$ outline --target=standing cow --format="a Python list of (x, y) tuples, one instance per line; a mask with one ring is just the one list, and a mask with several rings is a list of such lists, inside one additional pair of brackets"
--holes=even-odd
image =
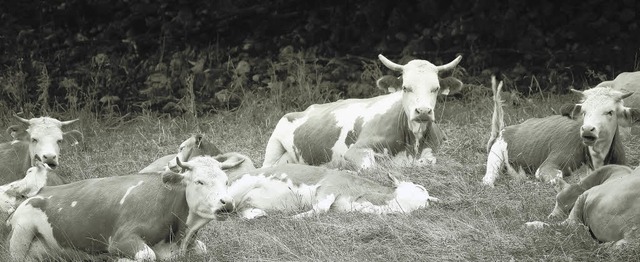
[(460, 81), (441, 81), (438, 76), (438, 72), (453, 69), (461, 60), (460, 56), (448, 64), (436, 66), (425, 60), (413, 60), (405, 65), (399, 65), (379, 54), (380, 59), (384, 65), (393, 70), (402, 72), (402, 91), (367, 99), (348, 99), (325, 104), (310, 105), (304, 112), (289, 113), (282, 117), (276, 126), (266, 146), (265, 159), (262, 166), (267, 167), (287, 163), (296, 163), (312, 165), (319, 165), (333, 161), (345, 160), (359, 168), (369, 168), (376, 162), (375, 156), (380, 155), (394, 156), (403, 151), (413, 156), (420, 156), (425, 148), (431, 148), (435, 151), (445, 136), (435, 123), (434, 109), (438, 94), (448, 95), (450, 88), (457, 89), (448, 84), (462, 85)]
[(36, 156), (52, 168), (56, 168), (59, 164), (60, 145), (64, 138), (75, 142), (82, 141), (82, 134), (76, 130), (65, 132), (61, 130), (63, 126), (68, 125), (78, 120), (62, 121), (48, 117), (33, 118), (28, 120), (15, 116), (19, 120), (26, 125), (26, 129), (23, 125), (15, 125), (8, 128), (7, 132), (16, 140), (0, 144), (0, 184), (6, 184), (23, 178), (26, 171), (35, 163)]
[(221, 214), (233, 210), (233, 202), (227, 191), (228, 176), (221, 170), (219, 162), (210, 157), (196, 157), (185, 163), (177, 161), (178, 165), (187, 171), (181, 174), (168, 171), (161, 175), (151, 174), (109, 177), (83, 180), (65, 185), (42, 188), (38, 194), (22, 202), (7, 222), (12, 228), (9, 244), (10, 255), (17, 260), (64, 257), (65, 251), (76, 250), (92, 254), (109, 253), (141, 261), (167, 259), (177, 250), (184, 251), (189, 247), (206, 248), (199, 242), (194, 246), (193, 236), (212, 219), (224, 219), (226, 215)]
[(559, 174), (565, 176), (586, 163), (592, 169), (608, 164), (625, 164), (625, 153), (618, 134), (619, 126), (629, 126), (637, 122), (640, 118), (640, 110), (623, 106), (622, 100), (631, 94), (603, 87), (597, 87), (582, 92), (571, 89), (582, 97), (581, 103), (563, 106), (561, 110), (564, 116), (557, 115), (541, 118), (532, 118), (520, 124), (504, 127), (503, 114), (500, 93), (502, 83), (497, 85), (494, 77), (492, 83), (494, 94), (494, 115), (492, 121), (491, 136), (487, 145), (488, 153), (486, 173), (482, 183), (492, 187), (504, 165), (510, 174), (517, 173), (516, 168), (523, 169), (528, 173), (535, 173), (535, 177), (544, 181), (549, 181)]

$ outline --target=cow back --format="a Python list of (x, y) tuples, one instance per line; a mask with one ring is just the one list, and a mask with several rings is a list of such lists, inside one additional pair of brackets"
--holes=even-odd
[(168, 188), (163, 185), (159, 175), (132, 175), (128, 176), (89, 179), (58, 186), (44, 187), (37, 196), (26, 200), (21, 206), (28, 204), (44, 212), (53, 228), (53, 234), (62, 247), (79, 249), (91, 253), (107, 251), (108, 239), (119, 234), (127, 234), (135, 231), (150, 245), (179, 236), (178, 231), (183, 230), (188, 211), (183, 188)]

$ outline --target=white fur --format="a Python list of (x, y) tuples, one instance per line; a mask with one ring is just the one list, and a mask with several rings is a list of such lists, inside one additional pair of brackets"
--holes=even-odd
[[(12, 257), (21, 260), (28, 256), (26, 255), (39, 257), (45, 254), (38, 254), (33, 251), (45, 251), (43, 250), (32, 250), (34, 240), (41, 240), (45, 242), (48, 249), (46, 252), (54, 252), (61, 251), (62, 249), (54, 237), (52, 225), (48, 221), (48, 217), (41, 209), (35, 208), (25, 201), (20, 206), (23, 208), (18, 208), (10, 219), (9, 223), (12, 228), (12, 233), (9, 242), (9, 249)], [(36, 232), (39, 234), (40, 238), (36, 238)], [(37, 196), (33, 198), (43, 198)]]
[[(296, 159), (295, 156), (290, 156), (294, 151), (293, 132), (299, 127), (306, 122), (309, 118), (308, 116), (304, 116), (293, 121), (294, 122), (289, 122), (286, 117), (280, 119), (269, 140), (265, 154), (265, 159), (262, 166), (265, 167), (287, 163)], [(306, 163), (304, 159), (299, 155), (300, 163)], [(311, 106), (309, 110), (314, 109)]]
[(483, 184), (489, 186), (493, 187), (496, 179), (498, 178), (503, 164), (508, 164), (508, 155), (507, 144), (502, 137), (502, 133), (494, 142), (488, 155), (486, 167), (486, 173), (483, 179)]
[(120, 205), (124, 205), (123, 204), (126, 198), (131, 192), (133, 189), (143, 184), (143, 181), (139, 181), (136, 185), (129, 187), (121, 199), (119, 203)]

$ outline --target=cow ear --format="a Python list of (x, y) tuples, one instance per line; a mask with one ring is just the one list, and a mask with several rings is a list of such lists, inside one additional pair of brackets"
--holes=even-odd
[(379, 89), (389, 93), (393, 93), (399, 90), (402, 85), (402, 81), (401, 77), (395, 77), (390, 75), (386, 75), (376, 80), (376, 84)]
[(183, 183), (185, 177), (181, 174), (170, 171), (166, 171), (161, 174), (163, 183), (171, 185), (177, 185)]
[(200, 134), (196, 134), (198, 135), (195, 135), (195, 140), (196, 148), (200, 148), (201, 146), (202, 141), (203, 137), (204, 136)]
[(6, 131), (7, 134), (11, 136), (14, 140), (25, 141), (29, 141), (30, 135), (22, 125), (11, 125)]
[(246, 159), (239, 156), (235, 154), (225, 154), (217, 156), (213, 158), (220, 162), (220, 167), (222, 170), (226, 170), (231, 169), (237, 167), (243, 163)]
[(68, 143), (72, 145), (76, 145), (83, 141), (84, 138), (82, 133), (77, 130), (72, 130), (63, 133), (63, 139), (67, 141), (68, 141)]
[(624, 107), (619, 116), (619, 120), (618, 121), (619, 125), (629, 127), (627, 126), (636, 125), (640, 123), (640, 109)]
[(461, 93), (462, 87), (463, 87), (463, 83), (458, 79), (454, 77), (448, 77), (444, 78), (439, 78), (440, 90), (440, 95), (454, 95), (460, 93)]
[(393, 175), (390, 173), (388, 173), (388, 176), (390, 180), (391, 180), (394, 185), (394, 186), (398, 186), (400, 183), (398, 179)]
[(582, 109), (581, 108), (581, 104), (565, 104), (561, 106), (560, 111), (562, 116), (564, 116), (568, 117), (572, 119), (575, 119), (578, 114)]

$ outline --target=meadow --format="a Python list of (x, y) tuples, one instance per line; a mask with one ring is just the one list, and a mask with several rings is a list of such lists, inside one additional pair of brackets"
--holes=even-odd
[[(371, 170), (363, 171), (359, 174), (389, 185), (386, 173), (392, 172), (401, 179), (424, 185), (432, 196), (440, 198), (441, 202), (407, 215), (371, 215), (355, 213), (334, 213), (298, 220), (290, 218), (290, 214), (271, 213), (269, 217), (247, 221), (233, 216), (225, 221), (211, 221), (198, 236), (209, 247), (207, 256), (186, 255), (176, 261), (534, 261), (592, 261), (596, 260), (633, 261), (640, 255), (638, 246), (633, 245), (621, 250), (612, 249), (597, 243), (584, 227), (567, 227), (555, 225), (539, 230), (525, 228), (524, 223), (530, 221), (546, 221), (554, 205), (555, 192), (552, 185), (535, 181), (531, 176), (525, 179), (511, 178), (504, 174), (492, 189), (479, 184), (484, 174), (487, 142), (493, 102), (487, 95), (463, 99), (443, 99), (438, 102), (436, 118), (449, 138), (436, 154), (437, 164), (428, 166), (417, 166), (409, 164), (385, 164)], [(157, 158), (177, 151), (178, 145), (194, 133), (202, 133), (223, 151), (235, 151), (248, 155), (259, 165), (263, 161), (264, 148), (273, 128), (284, 111), (267, 99), (256, 99), (235, 110), (197, 116), (170, 117), (149, 112), (123, 117), (100, 117), (84, 111), (62, 113), (59, 118), (79, 117), (80, 121), (71, 125), (85, 134), (85, 142), (77, 146), (65, 145), (58, 172), (72, 181), (88, 178), (134, 174)], [(518, 105), (506, 104), (505, 109), (505, 124), (518, 123), (528, 118), (550, 115), (557, 111), (562, 103), (575, 102), (575, 96), (540, 93), (528, 98)], [(637, 165), (640, 151), (631, 137), (626, 137), (626, 152), (630, 164)], [(7, 114), (2, 117), (5, 125), (16, 122)], [(568, 179), (574, 182), (584, 170)], [(479, 84), (473, 88), (487, 89)]]

